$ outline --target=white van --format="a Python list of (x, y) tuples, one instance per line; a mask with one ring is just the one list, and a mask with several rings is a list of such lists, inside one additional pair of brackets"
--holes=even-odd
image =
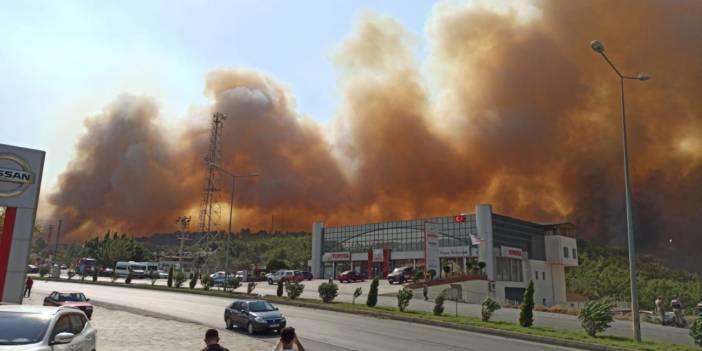
[(159, 272), (158, 263), (152, 262), (138, 262), (136, 263), (145, 267), (145, 271), (144, 272), (146, 278), (150, 277), (153, 272)]
[(131, 272), (133, 278), (144, 278), (146, 273), (145, 272), (147, 268), (143, 263), (131, 261), (127, 262), (122, 261), (116, 263), (115, 270), (115, 274), (119, 277), (125, 277)]

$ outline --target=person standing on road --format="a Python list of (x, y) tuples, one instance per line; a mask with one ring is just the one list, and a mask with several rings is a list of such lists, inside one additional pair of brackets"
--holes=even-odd
[(683, 324), (684, 320), (684, 316), (682, 314), (682, 306), (681, 302), (677, 296), (672, 299), (671, 301), (671, 306), (675, 315), (675, 320), (676, 324)]
[(32, 278), (28, 276), (26, 281), (25, 288), (25, 294), (24, 294), (26, 298), (29, 298), (31, 294), (31, 290), (33, 285), (33, 280)]
[(219, 337), (217, 329), (208, 329), (206, 332), (204, 342), (205, 340), (206, 347), (201, 351), (229, 351), (228, 349), (224, 348), (219, 345)]
[(658, 296), (655, 301), (655, 315), (659, 317), (661, 321), (661, 324), (663, 324), (665, 319), (663, 307), (663, 302), (662, 297)]
[(427, 301), (428, 301), (428, 286), (426, 282), (423, 285), (423, 292), (424, 300)]
[(294, 327), (287, 327), (282, 329), (281, 333), (281, 337), (278, 343), (273, 349), (273, 351), (305, 351), (305, 349), (300, 342), (296, 335)]

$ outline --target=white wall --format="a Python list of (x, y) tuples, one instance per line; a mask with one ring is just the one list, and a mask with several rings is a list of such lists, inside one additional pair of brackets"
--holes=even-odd
[[(577, 242), (574, 238), (556, 235), (547, 235), (545, 238), (546, 254), (547, 262), (557, 264), (562, 264), (566, 266), (578, 266), (578, 259), (572, 257), (573, 249), (575, 249), (579, 258), (579, 253), (577, 250)], [(564, 248), (567, 248), (568, 252), (568, 257), (564, 257)]]
[(325, 225), (321, 222), (314, 222), (312, 230), (312, 238), (311, 267), (311, 272), (314, 277), (322, 277), (322, 271), (322, 232)]
[(550, 264), (550, 270), (552, 277), (553, 281), (554, 297), (554, 304), (559, 304), (567, 302), (566, 290), (565, 275), (564, 265), (558, 264)]
[(476, 205), (476, 227), (478, 236), (481, 240), (479, 247), (479, 260), (486, 263), (485, 271), (489, 281), (495, 281), (495, 255), (493, 247), (493, 239), (492, 214), (491, 205), (487, 204)]
[[(552, 283), (553, 283), (552, 275), (550, 271), (550, 265), (544, 261), (530, 260), (529, 263), (531, 267), (531, 275), (530, 279), (534, 282), (534, 287), (535, 291), (534, 296), (534, 300), (536, 304), (544, 304), (544, 298), (546, 301), (545, 306), (550, 306), (554, 304), (553, 291)], [(538, 279), (536, 275), (538, 272)]]

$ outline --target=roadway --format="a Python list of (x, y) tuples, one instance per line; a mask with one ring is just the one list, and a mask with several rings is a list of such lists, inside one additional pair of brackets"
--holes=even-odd
[[(482, 334), (396, 321), (379, 319), (348, 314), (280, 305), (279, 307), (288, 320), (288, 325), (295, 327), (306, 349), (313, 351), (373, 351), (377, 350), (396, 351), (414, 350), (431, 351), (462, 350), (502, 350), (507, 351), (574, 350), (572, 349)], [(93, 285), (79, 285), (72, 283), (35, 281), (33, 292), (44, 295), (56, 290), (80, 290), (97, 303), (105, 303), (124, 307), (127, 311), (192, 322), (208, 327), (224, 329), (223, 312), (225, 306), (231, 303), (231, 299), (178, 293)], [(276, 335), (257, 335), (255, 337), (273, 344), (276, 339)], [(230, 331), (235, 334), (242, 331)]]

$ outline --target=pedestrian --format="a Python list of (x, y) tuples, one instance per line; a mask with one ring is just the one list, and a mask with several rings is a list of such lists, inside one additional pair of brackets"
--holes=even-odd
[(423, 285), (423, 292), (424, 300), (427, 301), (428, 301), (428, 286), (426, 282)]
[(676, 295), (671, 302), (671, 306), (675, 315), (675, 320), (676, 324), (680, 325), (684, 323), (684, 318), (682, 314), (682, 305), (680, 300)]
[(305, 349), (300, 342), (296, 335), (294, 327), (287, 327), (282, 330), (280, 339), (277, 344), (273, 349), (273, 351), (305, 351)]
[(29, 298), (31, 294), (31, 290), (33, 285), (33, 279), (29, 276), (28, 276), (26, 281), (25, 288), (25, 294), (24, 294), (26, 298)]
[(658, 296), (655, 301), (655, 315), (659, 317), (661, 320), (661, 324), (664, 324), (665, 317), (663, 307), (663, 301), (661, 296)]
[(205, 340), (206, 347), (201, 351), (229, 351), (228, 349), (224, 348), (219, 345), (219, 337), (217, 329), (208, 329), (206, 332), (204, 342)]

